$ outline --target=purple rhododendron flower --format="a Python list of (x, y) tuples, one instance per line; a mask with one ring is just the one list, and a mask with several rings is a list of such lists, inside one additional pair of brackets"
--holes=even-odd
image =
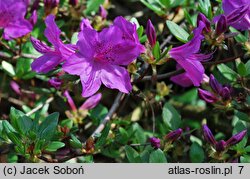
[[(231, 21), (230, 25), (235, 28), (239, 30), (249, 30), (250, 28), (250, 1), (248, 0), (223, 0), (222, 3), (222, 7), (227, 18), (232, 19), (229, 21)], [(247, 12), (244, 12), (245, 11)]]
[(46, 37), (49, 41), (54, 47), (55, 48), (51, 48), (44, 43), (32, 37), (31, 36), (31, 41), (35, 49), (39, 52), (43, 54), (44, 55), (38, 58), (31, 64), (32, 70), (37, 72), (40, 73), (46, 73), (52, 70), (75, 52), (76, 48), (76, 46), (69, 44), (65, 44), (61, 41), (60, 36), (61, 31), (60, 30), (57, 26), (55, 22), (55, 17), (54, 15), (50, 15), (45, 19), (46, 28), (44, 33)]
[[(201, 21), (199, 21), (199, 26), (193, 31), (194, 35), (193, 39), (187, 43), (181, 46), (173, 48), (169, 51), (170, 57), (174, 58), (181, 67), (182, 68), (186, 71), (186, 77), (190, 79), (192, 82), (194, 86), (199, 86), (202, 81), (204, 74), (204, 68), (202, 64), (201, 65), (201, 61), (205, 60), (211, 57), (211, 54), (206, 55), (197, 53), (200, 51), (201, 42), (204, 37), (202, 34), (203, 28), (204, 30), (205, 24)], [(181, 78), (172, 77), (171, 80), (177, 83), (186, 87), (188, 85), (185, 83), (180, 83), (176, 82)]]
[(82, 86), (82, 97), (88, 97), (96, 93), (100, 87), (102, 83), (107, 87), (113, 89), (117, 89), (124, 93), (128, 93), (132, 88), (130, 81), (130, 77), (128, 71), (122, 66), (126, 66), (134, 60), (144, 51), (144, 47), (140, 43), (137, 34), (135, 25), (129, 22), (121, 17), (117, 17), (115, 20), (113, 25), (108, 28), (106, 28), (99, 32), (87, 26), (82, 25), (82, 31), (79, 33), (78, 38), (77, 46), (80, 51), (73, 55), (64, 63), (63, 68), (67, 73), (74, 75), (79, 75), (81, 80)]
[(4, 29), (3, 36), (4, 39), (9, 40), (21, 37), (31, 32), (33, 28), (33, 26), (36, 21), (36, 19), (31, 22), (33, 22), (32, 24), (29, 20), (25, 19), (26, 10), (28, 5), (26, 0), (1, 0), (0, 3), (0, 29)]

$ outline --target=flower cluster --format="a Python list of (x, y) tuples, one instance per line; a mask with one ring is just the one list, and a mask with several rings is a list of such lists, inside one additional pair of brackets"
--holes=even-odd
[(136, 31), (136, 26), (122, 17), (117, 17), (115, 20), (113, 25), (98, 32), (92, 28), (88, 20), (84, 19), (81, 24), (81, 30), (78, 36), (78, 41), (76, 45), (64, 44), (59, 37), (61, 32), (54, 22), (55, 16), (49, 15), (45, 21), (47, 27), (45, 31), (45, 35), (50, 42), (55, 48), (51, 48), (42, 42), (32, 37), (31, 40), (36, 50), (44, 55), (35, 60), (32, 64), (32, 69), (37, 72), (44, 73), (51, 71), (58, 65), (63, 63), (63, 70), (72, 75), (76, 75), (80, 76), (82, 84), (82, 97), (88, 97), (96, 93), (100, 87), (102, 83), (107, 87), (113, 89), (117, 89), (125, 93), (130, 92), (132, 88), (130, 80), (129, 74), (125, 68), (128, 65), (140, 55), (144, 51), (144, 47), (140, 43)]
[(223, 152), (227, 150), (228, 150), (228, 148), (237, 144), (242, 140), (247, 133), (247, 130), (244, 130), (234, 135), (229, 139), (226, 141), (222, 140), (218, 141), (216, 141), (211, 131), (208, 127), (207, 125), (203, 125), (203, 131), (204, 139), (211, 145), (212, 145), (217, 152)]
[(205, 90), (204, 90), (200, 88), (198, 90), (199, 97), (205, 101), (209, 103), (214, 103), (220, 100), (221, 101), (226, 101), (230, 100), (233, 93), (233, 91), (232, 87), (228, 85), (224, 85), (224, 86), (217, 81), (215, 77), (211, 74), (210, 77), (209, 84), (212, 90), (212, 92)]

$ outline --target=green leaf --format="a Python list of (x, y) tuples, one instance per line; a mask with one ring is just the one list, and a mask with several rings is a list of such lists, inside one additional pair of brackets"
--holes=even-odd
[(169, 103), (165, 103), (165, 106), (164, 104), (162, 115), (164, 123), (172, 130), (175, 130), (179, 128), (181, 124), (182, 123), (180, 114), (176, 111), (176, 109)]
[(244, 155), (240, 157), (240, 162), (243, 163), (250, 163), (250, 156), (248, 155)]
[(73, 135), (71, 135), (72, 140), (71, 138), (70, 140), (70, 144), (72, 147), (77, 149), (77, 148), (81, 149), (82, 148), (82, 144), (80, 140), (78, 139), (76, 139), (78, 138)]
[(211, 5), (210, 0), (199, 0), (199, 4), (198, 9), (210, 19), (212, 18), (212, 10), (211, 7), (212, 9)]
[(4, 132), (5, 132), (9, 139), (15, 144), (19, 146), (22, 146), (22, 141), (18, 134), (12, 126), (8, 121), (4, 120), (2, 123)]
[(149, 162), (152, 163), (167, 163), (167, 160), (165, 155), (162, 150), (158, 149), (156, 150), (155, 150), (152, 152), (151, 153), (149, 157)]
[(250, 116), (248, 114), (241, 112), (237, 110), (236, 109), (235, 114), (238, 118), (240, 120), (241, 120), (245, 121), (250, 122)]
[(95, 13), (99, 10), (99, 6), (104, 3), (104, 0), (88, 0), (87, 3), (87, 7), (85, 11), (83, 12), (87, 15), (92, 15), (90, 14)]
[(40, 138), (41, 139), (50, 140), (53, 136), (56, 130), (56, 129), (58, 122), (59, 114), (58, 112), (50, 114), (48, 117), (45, 118), (45, 119), (41, 124), (38, 129), (38, 134)]
[(34, 61), (30, 59), (20, 58), (17, 60), (16, 71), (16, 76), (21, 79), (25, 79), (26, 80), (34, 77), (36, 74), (35, 72), (31, 71), (31, 63)]
[(162, 10), (163, 7), (161, 5), (158, 0), (155, 0), (151, 2), (152, 1), (146, 0), (148, 1), (144, 0), (140, 0), (143, 4), (156, 13), (158, 16), (162, 16), (166, 14), (166, 12)]
[(128, 146), (125, 146), (125, 151), (127, 158), (130, 163), (139, 163), (141, 161), (140, 158), (139, 153), (134, 149), (130, 146), (126, 145)]
[(139, 26), (138, 30), (137, 28), (137, 33), (139, 38), (142, 37), (144, 31), (144, 27), (143, 26)]
[(46, 151), (53, 152), (57, 151), (58, 149), (63, 147), (66, 145), (63, 143), (58, 141), (54, 141), (50, 143), (45, 149)]
[(182, 28), (174, 22), (167, 20), (166, 23), (171, 33), (180, 41), (184, 43), (186, 43), (188, 40), (189, 34)]
[(230, 31), (234, 33), (238, 33), (239, 34), (234, 37), (237, 42), (244, 43), (248, 41), (248, 38), (244, 36), (244, 35), (234, 28), (233, 27), (229, 27)]
[(133, 126), (133, 130), (135, 131), (135, 137), (136, 141), (135, 142), (141, 143), (145, 143), (147, 139), (144, 131), (142, 127), (137, 123), (136, 122)]
[(224, 77), (231, 81), (236, 81), (238, 75), (237, 74), (237, 73), (226, 65), (225, 64), (221, 64), (217, 66), (218, 69)]
[(5, 72), (7, 72), (7, 74), (8, 74), (12, 77), (14, 77), (16, 73), (15, 72), (13, 65), (5, 61), (2, 61), (2, 67)]
[(247, 76), (247, 69), (244, 63), (240, 62), (237, 67), (237, 71), (240, 75), (244, 77), (245, 76)]
[(201, 163), (203, 162), (205, 158), (205, 154), (202, 148), (198, 143), (194, 142), (191, 146), (189, 154), (191, 161), (191, 162), (196, 163)]
[(106, 125), (106, 126), (102, 132), (101, 136), (99, 137), (95, 145), (96, 148), (102, 147), (105, 143), (109, 133), (110, 129), (110, 125)]
[(93, 109), (90, 111), (89, 115), (92, 120), (93, 120), (94, 124), (97, 124), (98, 125), (103, 118), (107, 115), (108, 111), (107, 107), (104, 106), (100, 104), (98, 105)]
[(250, 61), (249, 59), (245, 65), (247, 73), (247, 75), (250, 75)]
[(73, 34), (71, 38), (71, 44), (76, 44), (78, 40), (78, 32), (77, 32), (73, 33)]
[(22, 111), (16, 110), (15, 108), (11, 107), (10, 116), (11, 122), (17, 131), (22, 134), (27, 134), (28, 130), (29, 132), (31, 128), (33, 123), (32, 119), (31, 119), (25, 115)]
[(161, 57), (161, 53), (159, 41), (158, 43), (158, 40), (152, 50), (153, 56), (156, 58), (154, 59), (159, 59)]

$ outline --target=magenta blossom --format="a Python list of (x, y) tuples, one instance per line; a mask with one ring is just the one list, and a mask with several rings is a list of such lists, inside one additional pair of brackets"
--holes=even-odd
[[(250, 30), (250, 1), (248, 0), (223, 0), (222, 3), (222, 7), (226, 16), (232, 20), (235, 20), (230, 25), (235, 28), (239, 30)], [(241, 15), (243, 11), (247, 11), (243, 14), (243, 18)]]
[(202, 81), (204, 74), (204, 68), (201, 62), (211, 57), (211, 54), (206, 55), (199, 53), (201, 42), (202, 41), (204, 37), (202, 34), (203, 29), (205, 28), (205, 24), (201, 21), (199, 21), (199, 26), (193, 31), (194, 35), (193, 39), (187, 43), (181, 46), (177, 47), (171, 49), (169, 53), (171, 57), (175, 59), (180, 66), (182, 68), (187, 72), (181, 75), (178, 75), (177, 79), (175, 76), (170, 79), (175, 82), (176, 82), (181, 85), (186, 87), (188, 83), (184, 83), (184, 85), (181, 84), (183, 83), (178, 83), (178, 80), (182, 78), (184, 74), (186, 78), (190, 79), (193, 85), (195, 86), (199, 86)]
[[(21, 37), (31, 32), (33, 28), (33, 26), (36, 21), (36, 19), (32, 19), (32, 22), (28, 21), (30, 20), (25, 19), (26, 9), (27, 11), (28, 2), (25, 0), (1, 0), (0, 3), (0, 29), (4, 29), (3, 36), (4, 39), (9, 40)], [(34, 18), (34, 16), (31, 17)]]
[[(100, 101), (102, 97), (101, 93), (98, 93), (88, 98), (82, 105), (79, 109), (82, 110), (89, 110), (94, 108)], [(67, 99), (67, 101), (72, 111), (77, 111), (77, 108), (73, 100), (68, 91), (66, 91), (65, 90), (64, 95)]]
[(126, 66), (134, 60), (144, 51), (144, 47), (140, 43), (136, 31), (135, 25), (129, 22), (121, 17), (117, 17), (115, 20), (113, 25), (108, 28), (106, 28), (99, 32), (89, 27), (89, 24), (82, 25), (82, 31), (79, 33), (77, 46), (80, 51), (70, 57), (63, 66), (63, 69), (68, 73), (74, 75), (79, 75), (81, 80), (82, 86), (82, 97), (88, 97), (96, 93), (100, 87), (102, 83), (107, 87), (113, 89), (117, 89), (122, 92), (127, 93), (132, 90), (132, 86), (130, 81), (130, 77), (128, 72), (124, 66)]
[(35, 49), (39, 52), (43, 54), (44, 55), (38, 58), (31, 64), (32, 70), (37, 72), (40, 73), (46, 73), (52, 70), (75, 52), (76, 48), (75, 46), (70, 44), (66, 44), (66, 45), (61, 41), (60, 36), (61, 31), (60, 30), (57, 26), (55, 22), (55, 16), (53, 15), (49, 15), (46, 19), (45, 21), (46, 27), (44, 34), (51, 44), (53, 44), (54, 48), (52, 48), (48, 46), (44, 43), (32, 37), (31, 36), (31, 41)]

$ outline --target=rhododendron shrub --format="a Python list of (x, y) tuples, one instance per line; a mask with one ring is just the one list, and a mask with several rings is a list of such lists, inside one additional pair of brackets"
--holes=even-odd
[(155, 1), (145, 0), (141, 1), (49, 0), (0, 0), (0, 162), (84, 162), (178, 163), (183, 162), (205, 163), (216, 162), (221, 163), (232, 162), (245, 163), (250, 162), (249, 138), (250, 110), (250, 41), (249, 37), (250, 23), (250, 0), (197, 1)]

